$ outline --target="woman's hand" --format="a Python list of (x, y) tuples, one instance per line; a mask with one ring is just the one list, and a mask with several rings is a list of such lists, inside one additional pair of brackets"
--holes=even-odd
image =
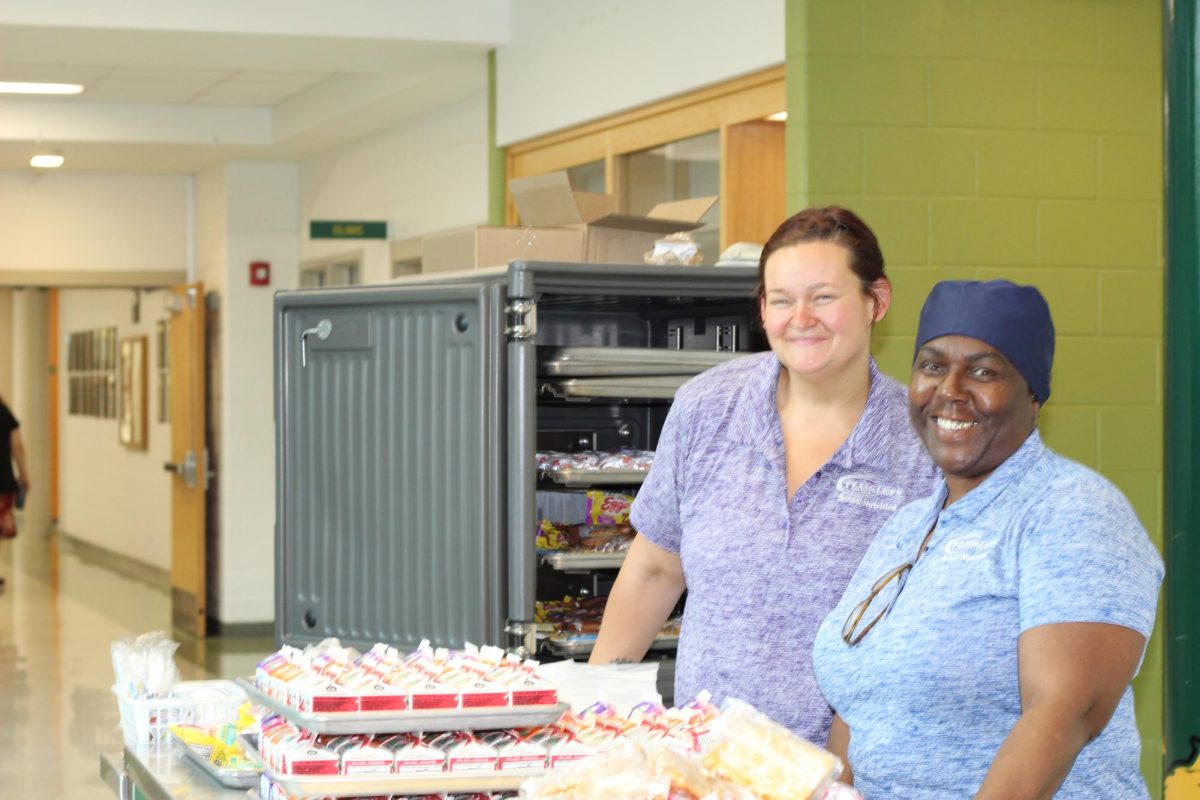
[(849, 727), (840, 716), (835, 713), (832, 722), (827, 742), (826, 749), (840, 759), (844, 768), (838, 780), (848, 785), (853, 785), (853, 774), (848, 755), (851, 733)]
[(636, 662), (641, 660), (683, 593), (686, 584), (679, 555), (664, 550), (638, 534), (634, 539), (607, 601), (601, 627), (589, 663)]
[(1052, 798), (1068, 775), (1081, 749), (1103, 731), (1135, 674), (1145, 646), (1145, 637), (1130, 628), (1102, 623), (1063, 623), (1036, 627), (1022, 633), (1018, 640), (1018, 667), (1022, 714), (999, 750), (975, 800), (1036, 800)]

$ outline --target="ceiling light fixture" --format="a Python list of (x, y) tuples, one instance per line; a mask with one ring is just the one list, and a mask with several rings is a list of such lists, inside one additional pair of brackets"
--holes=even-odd
[(34, 168), (45, 169), (51, 169), (60, 167), (64, 162), (64, 157), (60, 154), (35, 154), (30, 161), (30, 166)]
[(0, 81), (0, 93), (27, 94), (68, 95), (81, 93), (84, 88), (82, 84), (53, 83), (15, 82), (6, 82)]
[(786, 121), (788, 117), (788, 113), (786, 111), (782, 111), (770, 115), (766, 117), (767, 120), (781, 122)]

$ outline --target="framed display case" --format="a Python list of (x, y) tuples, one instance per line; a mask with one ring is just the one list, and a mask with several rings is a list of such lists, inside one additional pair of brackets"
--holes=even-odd
[(119, 440), (126, 448), (144, 450), (148, 448), (147, 403), (147, 336), (134, 336), (121, 339), (119, 354)]

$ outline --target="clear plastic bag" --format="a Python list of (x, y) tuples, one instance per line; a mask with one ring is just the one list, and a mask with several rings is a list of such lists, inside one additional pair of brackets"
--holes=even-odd
[(114, 688), (127, 699), (167, 697), (180, 679), (173, 657), (180, 644), (168, 637), (164, 631), (158, 630), (114, 641), (111, 646), (111, 654), (116, 681)]
[(669, 778), (653, 775), (645, 747), (629, 741), (603, 755), (591, 758), (566, 768), (554, 771), (543, 778), (526, 781), (521, 788), (521, 799), (526, 800), (669, 800), (671, 796), (671, 782)]
[(721, 713), (713, 723), (710, 735), (706, 741), (702, 764), (709, 772), (739, 786), (750, 788), (762, 800), (807, 800), (820, 796), (841, 773), (842, 765), (836, 757), (827, 751), (796, 736), (746, 703), (729, 698), (722, 704)]
[(644, 263), (655, 265), (698, 265), (703, 263), (703, 257), (696, 243), (689, 233), (685, 232), (671, 234), (663, 238), (656, 240), (654, 249), (646, 252), (644, 256)]
[(526, 782), (521, 788), (521, 797), (527, 800), (755, 800), (756, 796), (751, 792), (705, 773), (698, 760), (663, 741), (654, 741), (634, 736), (608, 752), (542, 778)]

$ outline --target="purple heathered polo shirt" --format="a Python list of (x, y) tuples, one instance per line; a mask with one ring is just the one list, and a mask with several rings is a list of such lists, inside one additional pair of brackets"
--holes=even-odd
[(652, 468), (632, 508), (632, 524), (649, 542), (681, 556), (688, 592), (676, 669), (675, 702), (681, 706), (707, 688), (718, 702), (730, 696), (744, 700), (808, 740), (825, 743), (832, 714), (815, 681), (811, 660), (813, 640), (819, 624), (836, 604), (876, 532), (897, 508), (934, 490), (939, 475), (909, 424), (905, 388), (870, 364), (871, 386), (865, 411), (849, 437), (829, 461), (787, 502), (785, 449), (775, 398), (780, 364), (772, 351), (737, 359), (699, 375), (680, 389), (663, 428)]

